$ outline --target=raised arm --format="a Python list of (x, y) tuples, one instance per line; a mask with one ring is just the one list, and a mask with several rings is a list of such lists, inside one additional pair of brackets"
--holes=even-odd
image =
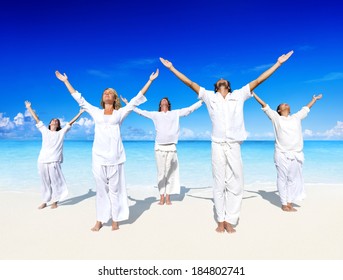
[(64, 83), (71, 94), (75, 93), (76, 90), (75, 90), (69, 82), (68, 79), (67, 75), (64, 72), (63, 76), (59, 71), (55, 71), (55, 74), (58, 79)]
[[(143, 110), (140, 109), (136, 107), (132, 110), (136, 113), (144, 117), (151, 119), (153, 118), (154, 112)], [(120, 96), (121, 99), (123, 103), (125, 103), (127, 105), (129, 103), (127, 99), (124, 97)]]
[(144, 95), (147, 91), (154, 80), (158, 77), (159, 73), (159, 69), (157, 69), (155, 73), (154, 71), (150, 76), (148, 81), (141, 90), (141, 93)]
[(311, 101), (306, 105), (309, 109), (310, 108), (316, 103), (316, 101), (322, 98), (322, 94), (318, 94), (320, 95), (315, 96), (317, 95), (313, 95), (313, 97)]
[(168, 68), (171, 72), (173, 72), (176, 77), (178, 78), (185, 84), (198, 94), (199, 94), (200, 88), (200, 86), (194, 82), (192, 81), (182, 73), (175, 68), (170, 61), (166, 60), (167, 59), (160, 58), (160, 60), (164, 66)]
[(289, 59), (289, 58), (293, 53), (293, 51), (291, 51), (286, 54), (284, 54), (280, 56), (275, 64), (263, 73), (255, 80), (254, 80), (249, 83), (250, 89), (252, 91), (259, 85), (272, 75), (283, 63)]
[(268, 105), (254, 92), (252, 92), (253, 95), (256, 101), (264, 108)]
[(27, 101), (25, 101), (25, 105), (28, 110), (34, 119), (35, 119), (36, 123), (38, 123), (40, 121), (34, 110), (31, 108), (31, 102)]
[(190, 114), (202, 106), (203, 101), (201, 100), (197, 102), (186, 108), (180, 109), (179, 108), (179, 113), (180, 117), (188, 116)]
[(79, 112), (70, 122), (69, 120), (69, 125), (73, 125), (73, 124), (82, 114), (85, 110), (82, 108), (80, 108)]
[(120, 96), (121, 99), (123, 103), (125, 103), (127, 105), (129, 103), (127, 99), (124, 97)]

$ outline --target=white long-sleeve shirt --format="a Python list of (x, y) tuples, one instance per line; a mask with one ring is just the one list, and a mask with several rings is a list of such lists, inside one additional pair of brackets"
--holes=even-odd
[(267, 106), (261, 109), (263, 110), (272, 122), (275, 135), (275, 148), (282, 152), (302, 152), (303, 148), (303, 140), (301, 120), (305, 118), (308, 114), (310, 110), (306, 105), (301, 110), (296, 113), (291, 115), (286, 116), (281, 116), (275, 111), (270, 108), (268, 104)]
[(68, 122), (61, 130), (57, 131), (51, 131), (44, 125), (42, 121), (40, 121), (35, 125), (40, 131), (42, 135), (42, 146), (39, 154), (38, 161), (40, 163), (63, 162), (63, 144), (65, 135), (71, 127)]
[(243, 87), (230, 93), (225, 98), (220, 93), (207, 90), (200, 86), (199, 99), (203, 100), (207, 107), (212, 124), (212, 133), (211, 137), (213, 142), (237, 142), (245, 140), (248, 137), (245, 129), (243, 111), (244, 102), (253, 96), (250, 91), (250, 86), (248, 84)]
[(147, 100), (145, 96), (140, 92), (133, 98), (130, 101), (127, 105), (117, 110), (113, 110), (112, 115), (105, 115), (104, 110), (90, 104), (82, 97), (80, 93), (76, 91), (72, 96), (84, 110), (91, 115), (95, 123), (95, 129), (93, 146), (92, 151), (92, 158), (95, 163), (102, 165), (117, 165), (126, 161), (126, 157), (121, 137), (120, 126), (123, 121), (134, 108)]
[(151, 111), (142, 110), (138, 108), (135, 108), (134, 111), (140, 115), (141, 115), (152, 120), (155, 126), (156, 134), (155, 143), (163, 145), (166, 144), (178, 144), (178, 139), (180, 128), (180, 118), (188, 115), (197, 109), (202, 105), (202, 101), (198, 101), (189, 107), (180, 109), (173, 110), (165, 112)]

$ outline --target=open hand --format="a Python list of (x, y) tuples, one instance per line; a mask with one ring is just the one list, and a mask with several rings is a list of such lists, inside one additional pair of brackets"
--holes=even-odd
[(286, 54), (281, 55), (278, 59), (278, 62), (281, 64), (288, 60), (290, 56), (295, 52), (293, 50), (291, 51)]
[(67, 81), (68, 79), (67, 75), (65, 73), (62, 75), (59, 71), (55, 71), (55, 74), (57, 78), (63, 82)]
[(173, 65), (172, 64), (171, 62), (167, 60), (160, 57), (160, 61), (161, 61), (163, 65), (170, 69)]

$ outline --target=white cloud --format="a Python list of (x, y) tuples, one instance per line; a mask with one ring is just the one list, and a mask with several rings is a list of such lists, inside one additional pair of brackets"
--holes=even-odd
[(89, 69), (87, 72), (91, 75), (102, 78), (107, 78), (111, 77), (111, 75), (100, 70), (93, 69)]
[(179, 137), (181, 140), (186, 139), (193, 139), (195, 138), (195, 134), (191, 129), (185, 128), (181, 128), (180, 132)]
[(0, 112), (0, 128), (6, 128), (10, 122), (10, 119), (8, 117), (4, 117), (2, 112), (1, 114)]
[(17, 126), (22, 125), (24, 125), (24, 115), (22, 113), (18, 113), (16, 117), (14, 117), (14, 122)]
[(308, 83), (323, 82), (337, 80), (343, 79), (343, 72), (332, 72), (325, 75), (321, 78), (306, 81), (304, 82)]
[(256, 66), (255, 67), (248, 70), (246, 71), (249, 72), (261, 72), (263, 70), (269, 69), (270, 67), (274, 65), (275, 64), (265, 64)]
[(128, 127), (127, 127), (121, 131), (123, 141), (124, 140), (154, 140), (155, 138), (155, 132), (151, 131), (146, 131), (143, 129), (130, 126)]
[(247, 132), (248, 136), (248, 140), (273, 140), (275, 139), (274, 134), (273, 132), (257, 133), (252, 134), (252, 133)]
[(150, 68), (151, 64), (155, 64), (159, 61), (158, 60), (157, 58), (140, 58), (138, 59), (127, 60), (117, 63), (119, 64), (114, 65), (112, 69), (105, 69), (107, 70), (99, 69), (88, 69), (87, 72), (90, 75), (101, 78), (106, 79), (115, 77), (119, 77), (117, 76), (127, 72), (123, 70), (138, 69), (145, 69)]
[(325, 131), (314, 131), (307, 129), (304, 130), (304, 139), (311, 139), (334, 140), (343, 140), (343, 122), (341, 121), (337, 121), (336, 125), (332, 128)]
[(337, 121), (336, 126), (331, 129), (324, 132), (324, 134), (327, 138), (332, 139), (343, 139), (343, 122), (341, 121)]
[[(343, 122), (341, 121), (337, 121), (336, 125), (332, 128), (324, 131), (314, 131), (310, 129), (304, 129), (303, 132), (303, 138), (306, 140), (343, 140)], [(253, 133), (255, 134), (248, 133), (248, 139), (251, 140), (271, 140), (275, 139), (274, 133), (272, 132), (268, 132), (264, 133)]]
[(304, 131), (304, 136), (307, 136), (312, 137), (314, 134), (312, 130), (306, 129)]
[[(19, 112), (12, 120), (3, 113), (0, 113), (0, 139), (37, 139), (41, 137), (40, 133), (35, 126), (35, 121), (27, 111), (23, 113)], [(94, 121), (86, 117), (83, 117), (76, 121), (71, 130), (67, 133), (66, 138), (69, 139), (92, 139), (94, 136)], [(308, 129), (304, 129), (303, 133), (304, 139), (331, 140), (343, 140), (343, 121), (337, 121), (334, 127), (323, 131), (315, 131)], [(155, 140), (155, 131), (130, 126), (128, 127), (123, 127), (121, 132), (123, 140)], [(182, 127), (180, 131), (180, 140), (211, 140), (211, 131), (195, 131), (190, 128)], [(248, 133), (248, 140), (274, 140), (274, 133), (269, 131), (264, 133)], [(60, 117), (61, 125), (64, 126), (67, 121)]]
[(137, 69), (137, 68), (141, 69), (145, 69), (148, 65), (150, 68), (150, 65), (157, 63), (157, 59), (155, 58), (142, 58), (140, 59), (134, 59), (125, 61), (118, 65), (121, 69), (128, 69), (132, 68)]
[[(35, 122), (31, 115), (27, 111), (23, 113), (18, 113), (12, 120), (8, 117), (4, 116), (4, 114), (0, 112), (0, 138), (7, 139), (36, 139), (41, 137), (38, 130), (35, 126)], [(94, 121), (91, 119), (85, 118), (81, 118), (75, 122), (71, 130), (68, 132), (66, 137), (69, 139), (88, 139), (93, 137), (94, 131)], [(60, 118), (61, 126), (63, 126), (68, 122), (64, 118)]]

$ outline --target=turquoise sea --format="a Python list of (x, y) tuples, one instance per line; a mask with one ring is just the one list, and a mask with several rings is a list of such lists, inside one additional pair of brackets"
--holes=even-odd
[[(0, 191), (39, 192), (40, 181), (37, 169), (37, 160), (41, 145), (41, 140), (26, 141), (6, 140), (0, 140)], [(305, 184), (343, 184), (343, 141), (305, 141), (304, 146), (305, 159), (304, 168), (304, 174)], [(181, 185), (190, 188), (204, 188), (212, 186), (211, 161), (211, 141), (180, 141), (177, 146), (180, 168)], [(245, 141), (242, 145), (242, 154), (244, 167), (245, 189), (275, 188), (276, 172), (273, 160), (274, 146), (274, 141)], [(91, 189), (95, 190), (94, 182), (91, 170), (91, 155), (92, 141), (76, 141), (66, 140), (64, 144), (64, 161), (62, 168), (71, 194), (82, 194)], [(127, 158), (125, 165), (127, 187), (156, 187), (156, 170), (154, 154), (154, 141), (125, 141), (124, 145)]]

